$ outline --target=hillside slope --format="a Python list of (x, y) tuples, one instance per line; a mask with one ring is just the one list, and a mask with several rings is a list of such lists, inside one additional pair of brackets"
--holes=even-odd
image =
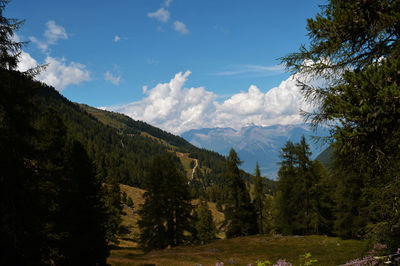
[[(203, 184), (207, 187), (214, 183), (222, 183), (225, 170), (225, 157), (215, 152), (198, 148), (181, 138), (141, 121), (136, 121), (124, 115), (94, 108), (86, 105), (73, 103), (61, 95), (53, 88), (41, 83), (37, 82), (35, 104), (43, 113), (48, 107), (56, 110), (68, 129), (68, 135), (80, 141), (85, 147), (90, 157), (95, 164), (99, 176), (104, 179), (112, 177), (120, 183), (137, 187), (141, 187), (142, 180), (145, 175), (151, 161), (154, 156), (166, 151), (184, 154), (187, 162), (198, 160), (198, 169), (202, 172)], [(242, 176), (247, 182), (251, 182), (251, 177), (248, 173), (242, 172)], [(184, 169), (189, 173), (193, 169)]]

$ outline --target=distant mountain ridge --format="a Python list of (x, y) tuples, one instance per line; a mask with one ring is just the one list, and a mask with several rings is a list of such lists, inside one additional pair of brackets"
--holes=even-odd
[(195, 146), (215, 151), (226, 156), (232, 147), (237, 151), (240, 158), (243, 162), (241, 168), (250, 173), (254, 172), (256, 162), (259, 163), (262, 174), (272, 179), (276, 178), (279, 167), (278, 163), (280, 160), (280, 151), (288, 139), (294, 142), (298, 142), (303, 134), (305, 135), (313, 154), (312, 158), (315, 158), (319, 153), (323, 151), (325, 147), (321, 147), (320, 143), (314, 143), (311, 136), (328, 136), (328, 129), (320, 128), (317, 132), (313, 132), (311, 128), (305, 124), (300, 124), (296, 125), (275, 125), (266, 127), (253, 125), (236, 130), (232, 128), (207, 128), (190, 130), (180, 135)]

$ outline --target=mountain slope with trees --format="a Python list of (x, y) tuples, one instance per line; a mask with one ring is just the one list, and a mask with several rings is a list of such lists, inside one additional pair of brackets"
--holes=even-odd
[[(189, 158), (197, 159), (202, 173), (201, 177), (205, 188), (209, 187), (213, 183), (220, 184), (222, 175), (225, 170), (225, 157), (214, 152), (197, 148), (183, 139), (141, 121), (136, 121), (124, 115), (101, 110), (85, 105), (73, 103), (58, 93), (54, 88), (38, 83), (38, 89), (34, 99), (35, 104), (42, 111), (49, 107), (56, 110), (68, 129), (68, 134), (83, 143), (90, 157), (97, 166), (98, 174), (103, 178), (112, 177), (118, 182), (132, 186), (141, 187), (142, 183), (150, 162), (154, 156), (165, 151), (171, 151), (189, 154)], [(251, 182), (251, 175), (241, 171), (241, 176), (247, 182)]]

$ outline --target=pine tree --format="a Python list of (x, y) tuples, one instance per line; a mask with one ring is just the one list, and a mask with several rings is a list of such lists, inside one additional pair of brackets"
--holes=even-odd
[(200, 241), (202, 244), (207, 243), (216, 238), (216, 228), (211, 211), (209, 210), (207, 202), (203, 199), (201, 199), (199, 204), (195, 210), (194, 209), (193, 219), (195, 223), (195, 235), (192, 237), (196, 240)]
[(254, 178), (253, 203), (257, 217), (258, 232), (261, 234), (264, 234), (264, 221), (267, 217), (264, 217), (264, 208), (265, 210), (264, 201), (266, 200), (265, 193), (265, 186), (262, 179), (258, 163), (256, 165), (255, 174)]
[(318, 162), (312, 162), (310, 159), (311, 153), (307, 144), (304, 135), (299, 143), (294, 144), (289, 140), (282, 149), (281, 156), (282, 158), (281, 167), (278, 173), (278, 191), (276, 199), (278, 211), (277, 224), (279, 230), (285, 234), (316, 234), (325, 232), (326, 222), (325, 217), (329, 217), (326, 209), (323, 217), (320, 210), (326, 206), (320, 203), (320, 199), (326, 197), (324, 186), (322, 181), (325, 177), (323, 166)]
[(149, 172), (143, 185), (145, 190), (144, 197), (145, 201), (139, 212), (140, 218), (138, 223), (141, 231), (140, 239), (140, 243), (144, 250), (161, 249), (171, 246), (175, 246), (184, 243), (186, 238), (184, 234), (185, 231), (190, 231), (191, 227), (190, 223), (192, 206), (190, 202), (191, 198), (187, 181), (183, 174), (178, 170), (175, 159), (169, 154), (155, 157), (150, 167)]
[(20, 28), (24, 22), (23, 20), (8, 18), (4, 17), (3, 13), (6, 6), (9, 2), (9, 0), (0, 0), (0, 68), (11, 70), (15, 70), (19, 61), (18, 57), (20, 57), (22, 45), (25, 43), (19, 42), (14, 40), (14, 32)]
[(0, 168), (2, 172), (0, 176), (0, 261), (0, 265), (20, 265), (33, 264), (40, 265), (42, 261), (41, 252), (43, 245), (41, 231), (44, 217), (40, 215), (42, 211), (42, 205), (38, 195), (38, 181), (37, 177), (35, 151), (33, 140), (36, 134), (33, 124), (37, 111), (31, 100), (35, 88), (30, 80), (26, 79), (23, 75), (17, 72), (13, 72), (0, 68)]
[(236, 152), (232, 148), (227, 159), (227, 167), (226, 178), (228, 182), (227, 186), (228, 196), (226, 203), (226, 207), (224, 211), (227, 228), (226, 234), (228, 238), (256, 234), (257, 232), (257, 220), (253, 205), (251, 203), (249, 193), (244, 182), (241, 178), (238, 166), (241, 162)]
[[(389, 243), (395, 241), (389, 236), (398, 229), (397, 215), (398, 211), (381, 213), (390, 208), (378, 208), (377, 202), (387, 207), (396, 205), (396, 198), (387, 198), (385, 203), (381, 201), (382, 190), (396, 184), (400, 167), (400, 157), (398, 149), (400, 127), (398, 110), (400, 106), (398, 99), (400, 94), (398, 69), (400, 65), (400, 54), (398, 18), (400, 17), (400, 1), (380, 1), (348, 0), (342, 1), (332, 0), (323, 6), (320, 14), (307, 22), (311, 42), (309, 47), (302, 46), (299, 52), (291, 54), (282, 59), (289, 69), (311, 79), (323, 78), (328, 82), (309, 84), (302, 83), (302, 90), (307, 99), (314, 102), (317, 106), (312, 113), (306, 113), (306, 117), (315, 127), (324, 124), (331, 126), (331, 140), (335, 142), (336, 161), (345, 163), (344, 172), (335, 174), (340, 180), (341, 191), (336, 200), (339, 206), (348, 206), (338, 212), (338, 229), (341, 236), (359, 236), (352, 227), (357, 224), (357, 231), (374, 231), (376, 237), (387, 236)], [(400, 238), (396, 238), (398, 245), (400, 244)]]
[(76, 265), (80, 264), (91, 265), (106, 265), (106, 260), (109, 254), (109, 248), (107, 240), (107, 223), (109, 218), (106, 211), (103, 200), (103, 192), (101, 183), (96, 177), (93, 165), (82, 145), (78, 141), (73, 141), (67, 145), (65, 160), (66, 167), (64, 183), (60, 194), (60, 209), (58, 214), (60, 218), (60, 230), (63, 234), (62, 243), (62, 248), (63, 260), (58, 264), (65, 265)]
[(106, 238), (108, 243), (116, 245), (119, 244), (118, 236), (120, 233), (122, 218), (121, 218), (123, 207), (121, 197), (120, 187), (118, 183), (115, 178), (109, 177), (109, 183), (103, 188), (104, 194), (104, 200), (107, 211), (108, 221), (106, 226), (107, 228), (107, 234)]
[(298, 212), (299, 208), (297, 198), (298, 192), (295, 187), (299, 182), (296, 171), (298, 160), (296, 154), (296, 148), (294, 144), (289, 139), (281, 151), (281, 155), (282, 159), (281, 166), (278, 173), (278, 179), (276, 201), (276, 205), (278, 210), (278, 214), (276, 218), (276, 223), (278, 230), (284, 234), (292, 234), (296, 231), (293, 224), (294, 222), (294, 214)]

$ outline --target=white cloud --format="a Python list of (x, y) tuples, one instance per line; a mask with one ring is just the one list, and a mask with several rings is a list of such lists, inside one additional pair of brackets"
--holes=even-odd
[(184, 23), (179, 21), (175, 21), (173, 25), (173, 28), (178, 32), (182, 34), (188, 34), (189, 32), (189, 31)]
[(85, 81), (90, 81), (90, 74), (85, 65), (79, 63), (71, 62), (68, 64), (66, 59), (62, 58), (61, 60), (48, 56), (47, 57), (44, 64), (48, 64), (46, 70), (38, 76), (38, 79), (49, 85), (54, 87), (60, 91), (64, 90), (69, 85), (73, 84), (77, 85)]
[[(61, 91), (71, 84), (79, 84), (85, 81), (90, 81), (90, 74), (85, 65), (78, 63), (73, 62), (67, 63), (67, 60), (65, 58), (59, 59), (61, 60), (48, 56), (47, 56), (44, 63), (48, 66), (37, 76), (35, 78), (45, 83), (54, 87), (58, 90)], [(25, 71), (29, 69), (38, 65), (37, 61), (28, 54), (30, 53), (22, 52), (20, 57), (20, 61), (18, 65), (18, 71)]]
[(65, 28), (61, 26), (56, 24), (55, 21), (51, 20), (46, 23), (46, 28), (44, 34), (45, 40), (40, 40), (32, 36), (28, 38), (34, 43), (44, 52), (47, 50), (50, 45), (55, 45), (59, 39), (68, 39), (68, 35), (66, 32)]
[(105, 75), (104, 79), (111, 82), (113, 84), (117, 86), (120, 82), (121, 76), (116, 76), (112, 75), (108, 70), (105, 74)]
[(151, 13), (149, 13), (146, 15), (150, 18), (154, 18), (162, 22), (166, 23), (170, 19), (170, 15), (169, 11), (163, 8), (161, 8), (156, 11)]
[(165, 0), (164, 5), (165, 7), (169, 7), (172, 2), (172, 0)]
[(36, 44), (39, 48), (40, 49), (44, 52), (48, 49), (49, 44), (46, 42), (38, 40), (36, 37), (31, 36), (30, 38), (29, 36), (30, 41)]
[(45, 31), (44, 35), (46, 38), (48, 43), (51, 44), (56, 44), (57, 40), (60, 39), (66, 39), (69, 37), (68, 36), (64, 27), (61, 26), (56, 24), (55, 21), (51, 20), (46, 23), (47, 28)]
[(114, 42), (118, 42), (122, 39), (117, 35), (115, 35), (114, 40), (113, 38)]
[(19, 58), (19, 61), (17, 69), (18, 70), (22, 72), (24, 72), (30, 69), (34, 68), (38, 66), (38, 64), (36, 60), (30, 56), (30, 54), (23, 51), (22, 51)]
[(145, 121), (153, 125), (174, 133), (179, 134), (190, 129), (210, 127), (230, 127), (238, 129), (249, 124), (253, 124), (265, 126), (276, 124), (295, 124), (303, 121), (299, 113), (300, 109), (307, 110), (311, 110), (311, 107), (305, 103), (295, 80), (291, 77), (278, 86), (264, 93), (254, 85), (250, 86), (247, 92), (238, 93), (221, 103), (216, 102), (218, 96), (212, 92), (208, 91), (203, 87), (191, 88), (185, 88), (184, 85), (191, 71), (177, 73), (168, 83), (160, 83), (150, 90), (146, 85), (142, 88), (145, 96), (142, 100), (125, 105), (106, 107), (104, 109), (120, 112), (125, 114), (135, 119)]

